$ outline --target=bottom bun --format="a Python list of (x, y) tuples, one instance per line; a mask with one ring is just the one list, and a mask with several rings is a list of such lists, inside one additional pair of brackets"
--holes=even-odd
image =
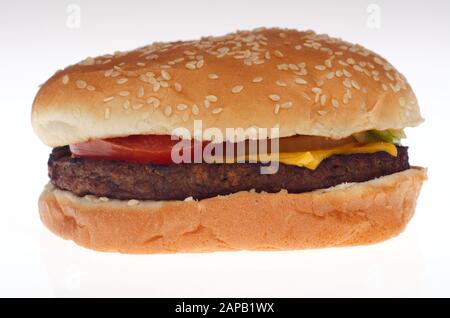
[(123, 201), (87, 196), (80, 198), (69, 192), (57, 189), (51, 185), (47, 185), (39, 200), (39, 205), (41, 220), (51, 231), (64, 238), (72, 240), (85, 247), (101, 251), (112, 251), (126, 253), (149, 253), (198, 252), (232, 250), (285, 250), (368, 244), (383, 241), (400, 233), (412, 217), (421, 186), (426, 177), (426, 169), (413, 168), (405, 171), (365, 182), (344, 184), (327, 189), (298, 194), (291, 194), (286, 192), (272, 193), (241, 192), (225, 196), (219, 196), (198, 201), (187, 199), (183, 201)]

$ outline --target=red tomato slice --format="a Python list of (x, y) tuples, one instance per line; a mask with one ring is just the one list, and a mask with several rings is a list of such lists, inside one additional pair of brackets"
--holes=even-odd
[[(194, 158), (194, 147), (199, 142), (186, 140), (183, 144), (179, 144), (180, 140), (171, 140), (171, 135), (136, 135), (126, 137), (94, 140), (72, 145), (70, 147), (72, 154), (76, 157), (96, 159), (127, 161), (141, 163), (169, 164), (173, 163), (171, 156), (172, 150), (175, 146), (179, 146), (179, 151), (175, 150), (182, 156), (188, 150), (190, 159)], [(336, 140), (321, 137), (303, 136), (296, 136), (280, 139), (279, 148), (280, 152), (296, 152), (330, 148), (348, 143), (354, 141), (353, 137)], [(201, 147), (201, 151), (209, 143), (204, 141)]]
[[(168, 164), (172, 163), (171, 154), (172, 148), (181, 140), (171, 140), (171, 136), (167, 135), (136, 135), (127, 137), (93, 140), (69, 146), (73, 156), (78, 157), (92, 159), (117, 160), (145, 163)], [(194, 142), (191, 142), (191, 148), (186, 147), (183, 149), (193, 151)]]

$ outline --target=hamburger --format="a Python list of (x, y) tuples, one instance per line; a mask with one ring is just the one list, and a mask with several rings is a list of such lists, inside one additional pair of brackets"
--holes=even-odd
[[(45, 144), (53, 148), (48, 161), (48, 171), (50, 179), (39, 199), (39, 211), (42, 222), (55, 234), (90, 249), (128, 253), (198, 252), (230, 250), (282, 250), (372, 244), (400, 234), (413, 215), (420, 188), (426, 177), (426, 169), (409, 165), (408, 148), (401, 145), (405, 129), (423, 122), (414, 93), (404, 77), (385, 59), (361, 46), (310, 31), (259, 28), (251, 31), (241, 31), (218, 37), (204, 37), (198, 40), (153, 44), (130, 51), (89, 58), (56, 73), (40, 89), (33, 103), (32, 124), (35, 132)], [(230, 128), (246, 131), (270, 131), (274, 134), (226, 134)], [(206, 133), (198, 133), (198, 122)]]

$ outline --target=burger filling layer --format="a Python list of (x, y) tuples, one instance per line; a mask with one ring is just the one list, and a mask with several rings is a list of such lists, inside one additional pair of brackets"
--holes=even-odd
[[(53, 184), (60, 189), (67, 190), (79, 196), (90, 195), (125, 200), (135, 199), (142, 200), (182, 200), (188, 198), (201, 199), (243, 191), (269, 192), (273, 193), (285, 190), (291, 193), (300, 193), (329, 187), (348, 182), (362, 182), (409, 169), (407, 148), (395, 145), (387, 140), (380, 140), (372, 136), (370, 140), (361, 140), (355, 145), (353, 140), (342, 140), (336, 145), (316, 145), (316, 149), (280, 153), (280, 162), (277, 173), (271, 174), (261, 174), (262, 163), (199, 163), (177, 164), (168, 162), (166, 144), (160, 141), (156, 148), (152, 148), (153, 142), (147, 147), (142, 147), (142, 140), (117, 140), (111, 144), (96, 141), (93, 148), (86, 145), (60, 147), (53, 150), (48, 163), (49, 175)], [(133, 143), (139, 146), (137, 151), (132, 152)], [(369, 138), (365, 135), (356, 138)]]

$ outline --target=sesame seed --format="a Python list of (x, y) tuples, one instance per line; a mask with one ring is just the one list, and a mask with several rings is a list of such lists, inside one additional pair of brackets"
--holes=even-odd
[(326, 70), (326, 67), (322, 65), (316, 65), (315, 68), (316, 69), (320, 71), (322, 71)]
[(66, 85), (69, 83), (69, 77), (67, 74), (63, 76), (62, 78), (62, 82), (65, 86)]
[(358, 90), (360, 90), (360, 87), (358, 83), (354, 80), (352, 80), (351, 83), (354, 88)]
[(353, 64), (352, 65), (356, 63), (354, 59), (353, 58), (349, 58), (345, 61), (349, 64)]
[(178, 104), (177, 107), (178, 110), (182, 111), (187, 109), (188, 107), (188, 105), (184, 104)]
[(323, 110), (320, 110), (316, 112), (321, 116), (323, 116), (327, 114), (327, 111)]
[(167, 81), (169, 81), (171, 78), (170, 74), (165, 70), (162, 70), (161, 73), (162, 78)]
[(110, 117), (110, 108), (106, 108), (105, 111), (104, 115), (105, 119), (109, 119)]
[(217, 114), (221, 113), (223, 109), (220, 107), (216, 108), (212, 111), (213, 114)]
[(385, 73), (388, 78), (392, 81), (396, 80), (394, 78), (390, 73), (387, 72)]
[(79, 65), (94, 65), (95, 63), (95, 59), (91, 57), (89, 57), (79, 63)]
[(322, 106), (324, 106), (326, 102), (327, 98), (327, 95), (323, 94), (325, 95), (321, 95), (320, 102)]
[(206, 99), (205, 99), (203, 103), (205, 107), (205, 108), (209, 108), (210, 106), (210, 101)]
[(294, 80), (295, 83), (297, 84), (304, 85), (308, 83), (307, 81), (299, 77), (296, 77)]
[(276, 50), (272, 53), (276, 56), (280, 58), (285, 56), (283, 54), (283, 53), (278, 50)]
[(399, 100), (399, 102), (401, 106), (405, 106), (406, 105), (406, 101), (404, 97), (400, 97)]
[(174, 83), (174, 87), (177, 92), (181, 92), (182, 90), (182, 85), (180, 83), (176, 82)]
[(251, 81), (254, 83), (258, 83), (263, 81), (263, 77), (256, 77)]
[(172, 113), (172, 107), (168, 105), (168, 106), (165, 107), (164, 112), (165, 116), (170, 117)]
[(199, 60), (196, 65), (197, 68), (202, 68), (204, 64), (204, 60), (202, 59), (203, 60)]
[(110, 96), (106, 98), (102, 101), (107, 102), (112, 101), (115, 97), (114, 96)]
[(394, 92), (396, 93), (400, 91), (400, 89), (399, 85), (393, 85), (391, 82), (389, 85), (393, 91)]
[(169, 84), (165, 81), (160, 81), (159, 84), (160, 82), (160, 86), (165, 88), (169, 87)]
[(217, 74), (211, 73), (209, 75), (208, 73), (208, 78), (210, 79), (214, 79), (213, 80), (220, 78), (219, 77)]
[(159, 107), (160, 103), (160, 100), (158, 98), (154, 97), (149, 97), (147, 100), (147, 104), (149, 104), (151, 105), (155, 108)]
[(130, 101), (129, 100), (125, 100), (122, 105), (123, 108), (125, 109), (129, 109), (130, 105)]
[(142, 75), (139, 76), (139, 80), (140, 80), (144, 82), (148, 82), (149, 81), (147, 76), (142, 74)]
[(127, 203), (127, 205), (131, 207), (131, 206), (135, 206), (139, 204), (140, 202), (138, 200), (132, 199), (133, 200), (129, 200)]
[(130, 92), (128, 91), (122, 91), (118, 94), (121, 96), (125, 97), (130, 95)]
[(77, 80), (76, 82), (76, 86), (81, 89), (83, 89), (87, 87), (87, 83), (85, 81), (81, 80)]
[(351, 77), (352, 76), (350, 72), (349, 72), (345, 69), (344, 68), (343, 73), (346, 77)]
[(185, 64), (185, 66), (187, 69), (194, 70), (196, 69), (196, 63), (194, 62), (189, 62)]
[(154, 93), (158, 92), (161, 86), (162, 85), (158, 82), (155, 82), (152, 86), (153, 92), (156, 92)]
[(156, 54), (152, 54), (148, 56), (147, 55), (146, 59), (151, 60), (157, 60), (159, 56)]
[(229, 48), (227, 47), (222, 47), (217, 50), (220, 54), (222, 56), (226, 55), (229, 51)]
[(301, 72), (294, 72), (295, 74), (303, 76), (303, 75), (307, 75), (308, 73), (308, 71), (304, 68), (303, 68), (299, 71)]
[(362, 72), (364, 71), (364, 69), (358, 65), (354, 65), (353, 68), (354, 69), (357, 71)]
[(343, 102), (344, 104), (348, 104), (349, 100), (349, 98), (347, 94), (344, 94), (343, 98)]
[(332, 63), (330, 59), (326, 59), (324, 63), (326, 67), (331, 68), (332, 67)]
[(280, 104), (276, 104), (274, 110), (274, 114), (278, 114), (280, 109)]
[(95, 91), (96, 90), (95, 86), (91, 85), (89, 85), (85, 88), (89, 91)]
[(192, 107), (192, 112), (194, 115), (198, 115), (199, 113), (199, 107), (195, 104), (193, 104)]
[(240, 93), (243, 89), (244, 87), (241, 85), (237, 85), (233, 87), (231, 91), (236, 94), (236, 93)]
[(271, 94), (270, 96), (269, 94), (269, 98), (273, 101), (279, 101), (281, 99), (279, 95), (275, 94)]
[(127, 82), (128, 82), (128, 78), (121, 78), (117, 80), (116, 83), (119, 84), (123, 84)]
[(312, 90), (312, 92), (316, 94), (320, 94), (322, 93), (322, 89), (317, 87), (313, 87)]
[(383, 63), (383, 61), (378, 57), (374, 57), (375, 64), (376, 62), (377, 64), (382, 65)]
[(352, 88), (352, 83), (349, 79), (345, 79), (343, 82), (343, 85), (348, 88)]
[(281, 108), (286, 109), (291, 108), (293, 106), (293, 102), (290, 101), (282, 104), (281, 103)]
[(297, 50), (301, 50), (302, 48), (302, 46), (300, 45), (296, 45), (294, 48)]
[(281, 87), (285, 87), (288, 85), (286, 83), (280, 80), (277, 80), (276, 83), (276, 85)]
[(111, 76), (111, 74), (112, 74), (114, 70), (112, 69), (108, 69), (110, 70), (105, 71), (104, 76), (107, 77)]
[(120, 76), (121, 73), (118, 71), (113, 71), (110, 76), (114, 78)]
[(137, 110), (143, 107), (143, 104), (141, 103), (139, 103), (134, 105), (131, 107), (135, 110)]
[(329, 72), (328, 74), (327, 72), (327, 76), (326, 74), (327, 79), (331, 79), (334, 78), (335, 74), (334, 72)]
[(338, 108), (339, 106), (339, 101), (333, 98), (331, 101), (333, 107)]
[(136, 62), (137, 66), (143, 67), (147, 65), (146, 64), (142, 62), (137, 62), (137, 64)]
[(320, 99), (320, 94), (316, 94), (314, 99), (314, 103), (317, 103), (315, 104), (319, 103)]
[(211, 102), (217, 102), (218, 98), (214, 95), (209, 95), (205, 97), (206, 99), (207, 100)]
[(335, 73), (337, 77), (342, 77), (343, 76), (343, 72), (341, 70), (337, 70), (339, 71), (335, 71), (337, 72)]

